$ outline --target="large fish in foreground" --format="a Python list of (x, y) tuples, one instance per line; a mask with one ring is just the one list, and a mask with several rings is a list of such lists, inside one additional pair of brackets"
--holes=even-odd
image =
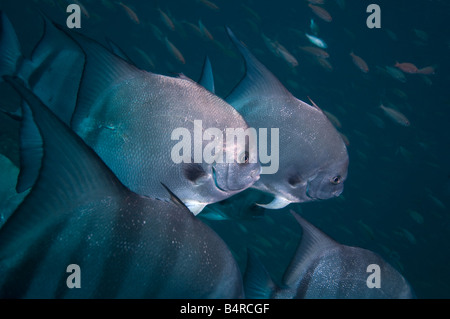
[[(29, 126), (34, 120), (40, 133), (44, 147), (44, 154), (38, 178), (30, 193), (0, 231), (0, 298), (237, 298), (243, 296), (242, 280), (239, 269), (226, 245), (212, 230), (197, 219), (183, 206), (138, 195), (128, 190), (114, 175), (91, 149), (15, 79), (8, 78), (9, 82), (22, 94), (30, 106), (23, 108), (24, 120), (30, 118), (21, 125)], [(74, 264), (79, 266), (81, 288), (68, 288), (68, 266)]]
[[(407, 299), (415, 297), (413, 290), (404, 277), (378, 255), (368, 250), (356, 247), (345, 246), (336, 242), (297, 214), (291, 211), (292, 214), (303, 229), (302, 238), (294, 257), (284, 275), (282, 288), (277, 287), (268, 275), (265, 269), (254, 256), (249, 255), (247, 270), (244, 278), (245, 284), (245, 293), (248, 298), (313, 299), (323, 298), (328, 299)], [(379, 266), (379, 273), (378, 284), (373, 277), (375, 266)]]
[(294, 97), (275, 77), (271, 72), (264, 67), (234, 35), (231, 30), (227, 29), (229, 36), (244, 58), (246, 66), (246, 75), (225, 100), (242, 114), (251, 127), (260, 128), (279, 128), (279, 171), (274, 174), (262, 174), (259, 180), (252, 187), (274, 195), (275, 199), (264, 207), (274, 209), (282, 208), (293, 202), (305, 202), (315, 200), (332, 198), (341, 194), (343, 190), (343, 184), (347, 176), (347, 170), (349, 161), (346, 147), (340, 135), (326, 116), (318, 107), (307, 104)]
[(29, 191), (26, 191), (21, 193), (17, 193), (15, 188), (19, 172), (19, 168), (14, 165), (10, 160), (10, 159), (2, 154), (0, 154), (0, 220), (0, 228), (22, 201)]
[[(58, 109), (54, 112), (61, 118), (67, 119), (67, 114), (73, 113), (70, 117), (70, 126), (88, 145), (92, 147), (107, 165), (126, 186), (136, 193), (155, 198), (167, 199), (168, 195), (160, 183), (166, 184), (189, 208), (195, 214), (199, 213), (207, 204), (217, 202), (233, 195), (249, 187), (259, 178), (260, 166), (257, 160), (257, 147), (240, 140), (225, 143), (226, 129), (247, 129), (248, 125), (240, 114), (229, 104), (190, 79), (169, 77), (148, 72), (141, 70), (110, 52), (98, 43), (81, 35), (69, 34), (81, 48), (85, 55), (85, 62), (75, 109), (70, 106), (66, 111)], [(218, 157), (213, 163), (202, 160), (202, 153), (212, 140), (212, 136), (206, 137), (202, 135), (210, 128), (218, 129), (222, 134), (223, 164)], [(2, 70), (13, 69), (20, 57), (20, 51), (11, 49), (2, 54)], [(56, 51), (55, 55), (60, 54), (47, 41), (41, 41), (41, 47), (37, 52)], [(57, 82), (62, 77), (57, 74), (56, 79), (47, 72), (45, 81), (38, 78), (38, 82)], [(180, 163), (176, 162), (172, 155), (183, 155), (191, 153), (188, 159)], [(12, 38), (13, 30), (11, 26), (2, 31), (4, 39)], [(184, 141), (188, 146), (181, 151), (174, 151), (174, 146)], [(178, 129), (184, 130), (189, 136), (173, 134)], [(225, 161), (228, 154), (234, 155), (234, 162)], [(44, 97), (38, 94), (45, 102), (47, 93), (43, 92)], [(52, 92), (51, 83), (46, 90)], [(65, 91), (58, 87), (59, 92)], [(42, 59), (32, 57), (37, 61)]]

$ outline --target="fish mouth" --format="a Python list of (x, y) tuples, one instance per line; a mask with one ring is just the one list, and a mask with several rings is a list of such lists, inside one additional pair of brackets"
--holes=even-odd
[(212, 167), (212, 175), (214, 183), (216, 188), (223, 192), (227, 192), (226, 190), (222, 188), (218, 185), (216, 171), (213, 165)]
[(338, 190), (331, 193), (331, 196), (325, 197), (316, 197), (311, 195), (310, 192), (310, 182), (307, 182), (305, 196), (312, 201), (320, 201), (327, 200), (327, 199), (339, 197), (343, 192), (343, 189)]
[(311, 196), (309, 192), (310, 190), (310, 181), (308, 181), (306, 187), (306, 191), (305, 193), (306, 197), (312, 201), (316, 201), (321, 199), (319, 198), (318, 198)]

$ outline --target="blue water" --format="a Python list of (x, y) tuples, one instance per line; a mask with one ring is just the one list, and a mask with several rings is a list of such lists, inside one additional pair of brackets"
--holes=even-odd
[[(83, 16), (81, 32), (101, 42), (107, 37), (113, 40), (140, 67), (153, 72), (170, 75), (181, 72), (196, 80), (200, 75), (204, 57), (208, 54), (213, 66), (217, 96), (225, 97), (244, 74), (243, 62), (226, 35), (224, 26), (228, 25), (264, 65), (268, 67), (297, 98), (306, 101), (308, 96), (324, 109), (338, 117), (343, 126), (339, 130), (348, 137), (350, 165), (344, 192), (338, 199), (302, 204), (293, 204), (281, 211), (268, 211), (252, 206), (254, 202), (269, 202), (270, 198), (250, 190), (207, 208), (205, 212), (219, 210), (227, 214), (230, 221), (206, 221), (227, 242), (243, 271), (245, 267), (247, 249), (252, 249), (278, 283), (301, 237), (301, 230), (288, 213), (289, 209), (295, 210), (338, 242), (371, 250), (379, 254), (401, 272), (410, 283), (419, 298), (450, 298), (450, 282), (450, 135), (447, 130), (450, 117), (449, 65), (450, 47), (450, 4), (446, 1), (404, 0), (386, 1), (347, 0), (344, 7), (339, 6), (337, 1), (327, 0), (324, 6), (334, 18), (330, 24), (315, 16), (304, 1), (258, 1), (214, 0), (220, 11), (213, 10), (200, 1), (122, 1), (137, 13), (141, 23), (135, 24), (122, 8), (113, 1), (83, 0), (83, 4), (89, 12), (89, 18)], [(71, 0), (23, 1), (1, 0), (0, 8), (7, 13), (17, 32), (25, 52), (29, 54), (42, 33), (42, 22), (37, 9), (42, 10), (54, 21), (64, 25), (67, 15), (65, 8)], [(327, 42), (333, 71), (326, 70), (297, 47), (310, 45), (302, 33), (308, 32), (311, 17), (320, 27), (319, 36)], [(0, 150), (18, 164), (17, 141), (17, 124), (0, 114)], [(394, 65), (396, 61), (414, 63), (419, 67), (436, 66), (436, 74), (425, 76), (416, 74), (406, 75), (407, 81), (403, 83), (381, 72), (380, 68)], [(283, 60), (273, 55), (264, 44), (260, 33), (278, 41), (297, 58), (299, 65), (293, 69)], [(182, 64), (169, 54), (164, 44), (155, 37), (150, 24), (156, 25), (183, 54), (187, 64)], [(411, 121), (410, 127), (403, 127), (386, 116), (379, 107), (380, 102), (392, 104)], [(366, 7), (371, 3), (378, 3), (381, 9), (381, 29), (368, 29)], [(200, 37), (182, 21), (198, 24), (199, 18), (214, 37), (214, 42)], [(3, 108), (16, 109), (18, 100), (5, 85), (0, 90)], [(370, 70), (366, 75), (354, 65), (350, 56), (351, 51), (366, 60)], [(161, 20), (157, 8), (164, 10), (175, 21), (175, 31), (171, 31)], [(152, 67), (134, 48), (144, 50), (154, 62)]]

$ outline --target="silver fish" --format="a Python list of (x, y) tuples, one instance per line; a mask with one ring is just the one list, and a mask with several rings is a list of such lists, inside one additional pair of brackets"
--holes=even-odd
[(325, 41), (315, 36), (311, 35), (307, 33), (305, 33), (305, 35), (311, 43), (319, 47), (320, 48), (324, 49), (328, 48), (328, 46), (325, 42)]
[[(138, 194), (167, 200), (168, 195), (160, 186), (161, 181), (178, 195), (194, 214), (198, 214), (207, 204), (217, 202), (233, 195), (249, 187), (259, 178), (260, 166), (257, 160), (257, 148), (240, 141), (227, 145), (224, 141), (223, 152), (235, 153), (235, 158), (247, 157), (249, 163), (221, 163), (217, 161), (210, 163), (189, 161), (177, 164), (172, 160), (171, 151), (177, 143), (172, 137), (172, 133), (179, 128), (185, 128), (193, 137), (197, 129), (201, 134), (208, 128), (218, 128), (225, 137), (227, 128), (242, 129), (246, 130), (248, 126), (242, 116), (229, 104), (190, 79), (169, 77), (144, 71), (139, 69), (115, 55), (94, 41), (77, 34), (69, 34), (82, 49), (86, 57), (76, 107), (61, 113), (70, 115), (70, 126), (86, 143), (92, 147), (125, 185)], [(49, 74), (45, 79), (38, 80), (47, 84), (46, 90), (50, 92), (51, 82), (55, 82), (62, 77)], [(21, 58), (19, 52), (15, 52), (0, 60), (14, 63)], [(45, 53), (47, 49), (56, 51), (54, 47), (46, 46), (36, 50)], [(210, 141), (202, 139), (201, 151)], [(194, 143), (192, 143), (191, 155), (195, 153)], [(10, 28), (2, 33), (14, 33)], [(202, 126), (196, 125), (196, 120), (201, 120)], [(59, 116), (60, 111), (54, 110)]]
[(275, 77), (271, 72), (264, 67), (234, 35), (228, 28), (229, 36), (244, 58), (246, 66), (246, 75), (225, 100), (240, 112), (252, 128), (266, 127), (279, 128), (279, 160), (280, 166), (276, 174), (262, 174), (260, 179), (253, 187), (276, 196), (274, 200), (269, 204), (261, 206), (271, 209), (277, 209), (282, 208), (293, 202), (304, 202), (321, 199), (326, 199), (338, 196), (343, 192), (343, 184), (347, 176), (347, 170), (349, 161), (346, 147), (340, 135), (326, 116), (318, 107), (312, 106), (294, 97)]
[[(337, 243), (297, 214), (291, 211), (292, 214), (303, 229), (302, 239), (292, 260), (283, 277), (283, 288), (277, 287), (270, 278), (262, 265), (251, 255), (248, 264), (244, 280), (246, 298), (262, 298), (295, 299), (299, 298), (312, 299), (405, 299), (416, 298), (413, 290), (405, 278), (396, 270), (375, 253), (365, 249), (347, 246)], [(368, 271), (372, 265), (378, 265), (380, 277), (378, 286), (372, 287), (368, 285), (369, 281), (373, 283), (370, 277), (373, 270)]]
[[(240, 271), (225, 243), (211, 229), (196, 218), (180, 203), (166, 202), (141, 196), (128, 190), (92, 150), (69, 128), (65, 125), (41, 102), (15, 78), (8, 78), (8, 82), (26, 99), (31, 108), (23, 107), (24, 118), (33, 117), (23, 125), (34, 122), (40, 133), (44, 147), (44, 155), (38, 178), (30, 193), (0, 231), (0, 297), (5, 298), (238, 298), (244, 296)], [(73, 264), (79, 265), (81, 288), (68, 288), (66, 268)]]

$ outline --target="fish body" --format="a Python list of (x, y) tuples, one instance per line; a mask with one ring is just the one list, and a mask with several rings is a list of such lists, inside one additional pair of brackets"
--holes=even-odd
[[(281, 288), (276, 286), (267, 274), (262, 266), (257, 264), (254, 260), (250, 262), (244, 278), (245, 292), (248, 298), (304, 299), (408, 299), (416, 297), (408, 281), (395, 269), (374, 252), (361, 248), (342, 245), (332, 239), (298, 215), (291, 212), (301, 226), (303, 231), (301, 241), (294, 256), (283, 277), (283, 284)], [(373, 264), (378, 266), (380, 277), (380, 285), (369, 288), (369, 282), (373, 283), (370, 279)]]
[(246, 65), (246, 75), (229, 95), (226, 100), (242, 114), (251, 127), (259, 128), (264, 127), (279, 128), (279, 159), (280, 166), (277, 172), (273, 174), (262, 174), (259, 181), (253, 187), (276, 196), (272, 203), (262, 206), (266, 208), (281, 208), (292, 202), (303, 202), (339, 196), (343, 190), (343, 183), (347, 177), (348, 157), (346, 147), (339, 134), (323, 112), (319, 109), (295, 98), (250, 52), (228, 28), (229, 36), (244, 58)]
[(414, 64), (405, 62), (406, 63), (398, 63), (398, 61), (395, 65), (395, 67), (406, 73), (413, 74), (417, 73), (418, 71), (418, 69)]
[(262, 33), (262, 37), (264, 42), (269, 50), (270, 51), (276, 56), (282, 58), (289, 66), (293, 68), (297, 66), (298, 66), (298, 62), (296, 58), (282, 45), (277, 41), (273, 41), (263, 34)]
[(388, 117), (392, 119), (395, 122), (403, 126), (410, 126), (410, 122), (406, 116), (400, 112), (392, 108), (384, 106), (385, 105), (380, 105), (380, 107)]
[(328, 46), (325, 42), (325, 41), (315, 36), (311, 35), (307, 33), (305, 33), (306, 36), (311, 43), (322, 49), (324, 49), (328, 48)]
[(394, 67), (386, 66), (386, 69), (387, 73), (395, 79), (403, 83), (407, 82), (406, 81), (406, 78), (403, 72), (399, 70), (400, 69)]
[(435, 74), (435, 67), (431, 66), (427, 66), (429, 67), (425, 67), (417, 70), (417, 73), (427, 75), (431, 75)]
[(199, 0), (199, 2), (203, 4), (205, 6), (212, 10), (217, 12), (220, 11), (220, 8), (214, 3), (210, 1), (206, 0)]
[(285, 47), (278, 43), (278, 52), (280, 57), (292, 68), (296, 67), (299, 64), (297, 60)]
[(333, 114), (327, 111), (323, 111), (327, 117), (336, 128), (341, 128), (342, 126), (341, 121)]
[(316, 60), (319, 65), (324, 69), (329, 72), (333, 71), (333, 67), (329, 60), (327, 58), (317, 57), (316, 56)]
[[(247, 124), (240, 114), (224, 101), (191, 80), (163, 76), (139, 70), (116, 59), (92, 42), (83, 42), (87, 55), (87, 64), (91, 56), (94, 63), (100, 58), (114, 68), (108, 67), (112, 73), (120, 70), (121, 76), (113, 75), (109, 83), (94, 95), (90, 95), (90, 81), (81, 82), (80, 94), (86, 93), (85, 100), (81, 99), (80, 104), (88, 108), (77, 107), (71, 126), (87, 143), (91, 145), (124, 184), (137, 193), (162, 199), (167, 196), (161, 190), (158, 184), (163, 181), (196, 214), (207, 204), (222, 200), (252, 185), (258, 179), (260, 167), (256, 160), (245, 164), (234, 163), (238, 170), (234, 170), (231, 163), (194, 163), (192, 157), (189, 162), (175, 163), (172, 158), (172, 149), (175, 145), (173, 134), (174, 130), (181, 128), (187, 129), (195, 140), (194, 132), (209, 128), (218, 128), (225, 137), (226, 128), (248, 128)], [(86, 66), (84, 79), (105, 83), (104, 74), (100, 64), (96, 63)], [(230, 145), (228, 150), (239, 155), (244, 152), (246, 145)], [(188, 145), (193, 158), (196, 152), (198, 141)], [(247, 150), (252, 159), (256, 157), (256, 145)], [(104, 129), (104, 126), (114, 126), (116, 130)], [(200, 141), (203, 150), (208, 141)], [(157, 172), (150, 177), (147, 172)], [(198, 127), (198, 119), (203, 127)], [(235, 182), (236, 177), (243, 182)], [(226, 144), (222, 150), (227, 151)]]
[(135, 11), (130, 8), (130, 7), (126, 5), (121, 2), (119, 2), (119, 4), (125, 11), (131, 20), (137, 24), (140, 24), (140, 21)]
[(318, 17), (327, 22), (331, 22), (333, 20), (332, 17), (329, 12), (325, 9), (321, 7), (309, 3), (308, 5), (311, 9)]
[(354, 63), (363, 73), (367, 73), (369, 72), (369, 68), (366, 62), (360, 57), (356, 55), (352, 52), (351, 51), (350, 56), (351, 56)]
[[(37, 181), (30, 193), (0, 231), (0, 297), (5, 298), (238, 298), (243, 296), (240, 271), (225, 243), (208, 227), (198, 220), (183, 205), (153, 199), (135, 194), (122, 185), (112, 172), (91, 149), (69, 128), (59, 120), (28, 90), (16, 80), (8, 80), (27, 101), (31, 109), (24, 109), (24, 117), (31, 117), (39, 131), (44, 149), (42, 164)], [(70, 274), (67, 266), (76, 264), (80, 270), (80, 289), (69, 288)]]
[(173, 31), (175, 30), (175, 26), (172, 20), (166, 13), (159, 8), (157, 9), (160, 15), (160, 17), (163, 22), (166, 26), (168, 28)]
[(203, 36), (204, 37), (212, 41), (214, 40), (214, 38), (207, 28), (204, 25), (200, 19), (199, 22), (199, 29), (201, 33)]
[(314, 19), (311, 19), (310, 22), (310, 29), (313, 35), (318, 36), (319, 32), (319, 28), (317, 24), (315, 23)]
[(261, 34), (263, 40), (266, 46), (269, 50), (272, 53), (276, 56), (278, 56), (278, 51), (276, 43), (263, 34)]
[(73, 3), (77, 4), (80, 8), (81, 11), (86, 18), (90, 18), (90, 14), (89, 13), (85, 7), (81, 2), (77, 0), (73, 0)]
[(305, 52), (316, 57), (325, 58), (329, 58), (329, 54), (325, 51), (317, 47), (309, 46), (301, 46), (300, 49)]
[(184, 57), (177, 47), (170, 41), (169, 41), (167, 37), (164, 38), (164, 42), (165, 44), (167, 49), (176, 60), (181, 63), (184, 64), (186, 63)]
[[(67, 91), (68, 99), (64, 106), (52, 104), (51, 109), (94, 149), (108, 166), (129, 189), (141, 195), (168, 200), (168, 194), (160, 187), (161, 182), (168, 186), (190, 209), (194, 214), (198, 214), (207, 204), (225, 199), (249, 187), (259, 178), (260, 166), (257, 160), (256, 145), (250, 146), (244, 141), (226, 144), (226, 128), (248, 130), (248, 125), (240, 114), (229, 104), (190, 79), (169, 77), (140, 70), (112, 53), (94, 41), (77, 34), (65, 34), (66, 39), (80, 50), (84, 61), (81, 66), (67, 69), (61, 63), (63, 73), (53, 74), (49, 72), (36, 77), (42, 90), (35, 93), (47, 102), (53, 99), (48, 94), (56, 93), (63, 96)], [(224, 158), (207, 162), (203, 160), (206, 147), (212, 140), (203, 139), (204, 130), (215, 127), (222, 135), (224, 143), (219, 143), (224, 154), (236, 155), (233, 163)], [(68, 85), (57, 91), (47, 89), (66, 81), (66, 76), (83, 72), (74, 89)], [(51, 49), (65, 51), (58, 44), (55, 48), (50, 46), (51, 41), (43, 41), (35, 51), (47, 52)], [(4, 59), (10, 61), (21, 58), (20, 53), (10, 53), (14, 57)], [(245, 156), (249, 159), (247, 163), (238, 163), (236, 159)], [(177, 153), (173, 149), (181, 144), (184, 148)], [(76, 106), (72, 104), (72, 91), (77, 100)], [(9, 33), (14, 30), (7, 28), (2, 31)], [(60, 71), (50, 67), (44, 70)], [(182, 160), (174, 160), (174, 156), (179, 159), (182, 154)], [(183, 134), (176, 134), (181, 129)], [(7, 66), (6, 70), (15, 68)]]
[(0, 203), (3, 203), (0, 207), (0, 230), (2, 226), (14, 211), (27, 195), (29, 192), (29, 190), (21, 193), (16, 192), (16, 184), (19, 173), (19, 168), (13, 164), (9, 158), (1, 154), (0, 155)]

